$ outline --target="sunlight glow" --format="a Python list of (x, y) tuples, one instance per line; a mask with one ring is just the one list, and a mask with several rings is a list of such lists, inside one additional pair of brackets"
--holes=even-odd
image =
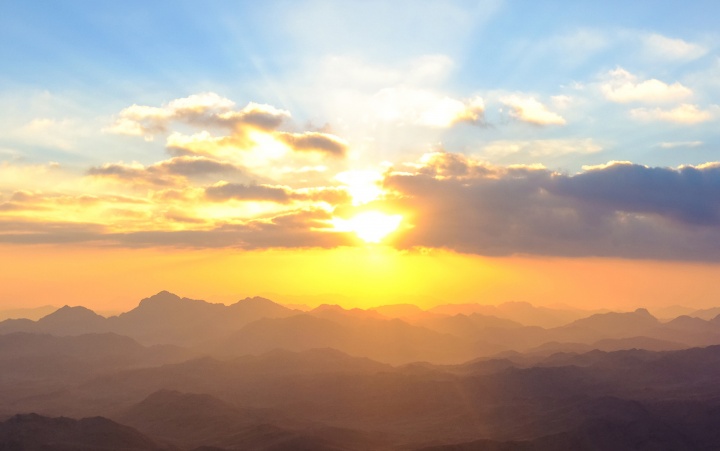
[(382, 173), (372, 170), (350, 170), (338, 174), (334, 177), (339, 181), (347, 185), (347, 189), (353, 201), (353, 205), (361, 205), (375, 200), (380, 197), (383, 191), (379, 183), (383, 178)]
[(367, 243), (378, 243), (398, 228), (402, 220), (402, 215), (390, 215), (375, 211), (369, 211), (360, 213), (349, 219), (336, 218), (332, 221), (336, 231), (353, 232), (361, 239)]

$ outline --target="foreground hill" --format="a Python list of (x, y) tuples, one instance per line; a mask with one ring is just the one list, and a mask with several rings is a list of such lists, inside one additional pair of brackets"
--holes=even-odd
[(206, 394), (192, 394), (163, 390), (152, 394), (120, 415), (118, 421), (133, 426), (147, 435), (161, 439), (187, 449), (203, 446), (211, 446), (223, 449), (243, 449), (252, 450), (273, 449), (354, 450), (385, 449), (388, 445), (377, 434), (330, 427), (301, 420), (289, 418), (281, 412), (269, 409), (254, 409), (237, 407)]
[(6, 450), (81, 451), (114, 451), (118, 450), (133, 451), (158, 451), (165, 450), (170, 451), (171, 448), (160, 446), (147, 437), (132, 428), (124, 426), (102, 417), (86, 418), (79, 420), (67, 418), (51, 418), (35, 414), (25, 414), (14, 416), (0, 424), (0, 449)]
[(423, 363), (393, 366), (327, 349), (298, 352), (278, 351), (224, 360), (206, 357), (156, 366), (91, 373), (74, 381), (51, 372), (41, 379), (6, 380), (1, 383), (2, 405), (18, 412), (54, 412), (53, 416), (102, 416), (133, 427), (154, 441), (188, 449), (209, 446), (224, 450), (248, 449), (408, 449), (438, 446), (461, 446), (440, 449), (601, 449), (631, 449), (645, 442), (647, 449), (720, 449), (720, 383), (720, 346), (666, 352), (631, 350), (611, 352), (557, 353), (530, 363), (505, 359), (479, 360), (448, 366)]

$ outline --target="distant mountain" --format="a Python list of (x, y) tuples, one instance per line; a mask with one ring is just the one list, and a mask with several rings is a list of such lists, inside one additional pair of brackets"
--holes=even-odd
[[(186, 350), (171, 346), (144, 347), (130, 338), (113, 334), (91, 334), (60, 337), (44, 334), (14, 333), (0, 336), (0, 415), (26, 411), (41, 411), (45, 413), (74, 415), (75, 410), (69, 410), (63, 400), (54, 401), (63, 391), (100, 375), (128, 369), (150, 367), (184, 361), (196, 355)], [(77, 403), (84, 402), (78, 398)]]
[(67, 305), (43, 317), (36, 321), (32, 321), (27, 319), (7, 320), (0, 322), (0, 333), (25, 332), (48, 333), (58, 335), (62, 335), (107, 332), (108, 330), (105, 318), (84, 307), (71, 307)]
[(333, 450), (377, 449), (386, 444), (376, 436), (368, 433), (324, 426), (320, 424), (289, 419), (280, 412), (267, 409), (240, 409), (209, 395), (183, 393), (175, 391), (162, 390), (152, 394), (138, 404), (127, 410), (120, 418), (121, 422), (133, 426), (149, 436), (187, 448), (206, 446), (235, 450), (290, 449), (300, 446), (304, 449)]
[(0, 321), (3, 321), (7, 319), (22, 319), (37, 320), (57, 310), (58, 307), (50, 305), (45, 305), (45, 306), (26, 308), (17, 308), (0, 310)]
[(377, 318), (367, 312), (357, 313), (345, 310), (341, 311), (334, 309), (313, 310), (308, 314), (272, 319), (266, 318), (247, 325), (220, 343), (213, 345), (212, 349), (231, 355), (258, 354), (275, 349), (286, 349), (294, 351), (331, 347), (351, 355), (366, 357), (383, 362), (396, 364), (422, 360), (443, 363), (457, 363), (478, 355), (478, 346), (450, 335), (440, 333), (421, 327), (414, 326), (397, 319), (390, 320)]
[(498, 329), (513, 329), (522, 328), (523, 325), (517, 322), (495, 316), (473, 313), (469, 315), (459, 314), (452, 316), (438, 315), (431, 317), (414, 321), (413, 324), (425, 327), (435, 331), (473, 340), (478, 340), (485, 337), (483, 331), (489, 329), (493, 330)]
[(72, 330), (76, 334), (104, 332), (108, 330), (106, 318), (97, 314), (91, 310), (81, 306), (71, 307), (67, 305), (63, 307), (37, 321), (40, 331), (50, 333)]
[(374, 307), (371, 309), (389, 318), (396, 318), (401, 319), (407, 317), (413, 317), (418, 315), (422, 315), (425, 311), (416, 305), (412, 304), (396, 304), (392, 305), (387, 305)]
[[(321, 449), (408, 449), (457, 443), (501, 447), (488, 449), (524, 449), (516, 446), (568, 446), (572, 449), (588, 449), (593, 439), (606, 448), (629, 449), (644, 442), (652, 450), (665, 442), (680, 449), (720, 449), (720, 433), (715, 426), (720, 419), (720, 346), (659, 352), (635, 349), (612, 352), (595, 350), (585, 353), (558, 353), (525, 362), (506, 359), (477, 360), (458, 365), (411, 364), (397, 367), (327, 349), (296, 352), (277, 350), (256, 356), (248, 355), (228, 360), (203, 358), (152, 367), (108, 371), (77, 383), (64, 377), (50, 369), (45, 379), (0, 379), (0, 406), (28, 412), (44, 406), (53, 411), (75, 412), (72, 416), (102, 415), (135, 427), (159, 444), (169, 440), (180, 447), (209, 446), (224, 449), (243, 449), (243, 443), (253, 449), (292, 449), (293, 445)], [(28, 395), (34, 383), (46, 389)], [(5, 354), (11, 356), (12, 343), (7, 343)], [(312, 321), (331, 321), (304, 315)], [(14, 355), (23, 355), (24, 349), (17, 348)], [(684, 448), (688, 443), (698, 445), (694, 448)]]
[(80, 451), (110, 451), (114, 450), (137, 451), (158, 451), (171, 449), (156, 444), (152, 440), (131, 428), (101, 417), (85, 418), (78, 420), (63, 417), (57, 418), (51, 418), (35, 414), (16, 415), (0, 424), (0, 450)]
[(657, 419), (650, 418), (643, 421), (622, 422), (603, 420), (593, 420), (571, 430), (524, 441), (507, 441), (479, 440), (470, 442), (423, 447), (416, 451), (579, 451), (629, 451), (646, 450), (669, 451), (696, 451), (700, 449), (696, 440), (688, 437), (683, 430), (679, 431)]
[(260, 409), (256, 412), (238, 409), (225, 402), (206, 394), (191, 394), (168, 390), (161, 390), (153, 393), (115, 418), (122, 423), (131, 425), (149, 436), (164, 440), (188, 448), (203, 446), (222, 446), (225, 439), (242, 430), (267, 422)]
[(298, 313), (264, 298), (247, 298), (229, 306), (185, 298), (164, 291), (142, 300), (136, 309), (108, 319), (113, 331), (133, 337), (146, 344), (169, 343), (184, 345), (196, 345), (222, 336), (238, 329), (250, 322), (263, 318), (283, 317)]
[(475, 313), (493, 316), (506, 319), (520, 323), (527, 326), (537, 326), (546, 328), (559, 327), (581, 318), (588, 316), (591, 312), (581, 310), (541, 307), (536, 307), (529, 303), (525, 302), (508, 302), (498, 305), (466, 304), (450, 304), (437, 306), (431, 309), (430, 312), (451, 315), (461, 314), (468, 315)]
[(72, 307), (66, 306), (36, 321), (21, 319), (0, 321), (0, 334), (19, 332), (48, 333), (59, 336), (92, 333), (111, 332), (132, 337), (145, 345), (160, 344), (174, 344), (184, 346), (195, 346), (238, 330), (244, 325), (262, 318), (274, 318), (290, 316), (299, 313), (263, 298), (247, 298), (229, 306), (185, 298), (163, 291), (155, 295), (141, 300), (137, 307), (118, 316), (105, 318), (83, 307)]
[(559, 332), (566, 332), (574, 337), (583, 337), (586, 339), (623, 338), (643, 335), (652, 330), (660, 327), (661, 323), (645, 309), (640, 308), (632, 312), (612, 312), (592, 315), (586, 318), (577, 320), (561, 328), (556, 329)]
[(687, 313), (688, 316), (697, 317), (706, 320), (710, 320), (720, 315), (720, 307), (714, 307), (712, 308), (696, 310), (690, 313)]
[(357, 308), (349, 309), (345, 309), (337, 305), (323, 304), (306, 313), (319, 318), (323, 318), (333, 320), (337, 322), (355, 325), (360, 321), (369, 320), (385, 320), (389, 318), (374, 309), (366, 310)]
[(651, 313), (656, 317), (662, 320), (670, 320), (683, 315), (689, 315), (698, 310), (691, 308), (687, 307), (678, 305), (669, 306), (660, 308), (655, 308), (651, 309)]

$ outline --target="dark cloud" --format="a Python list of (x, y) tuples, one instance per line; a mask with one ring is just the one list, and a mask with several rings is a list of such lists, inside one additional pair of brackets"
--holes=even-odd
[(304, 133), (278, 133), (278, 137), (296, 151), (315, 151), (325, 153), (334, 156), (343, 156), (347, 153), (348, 144), (343, 140), (334, 135), (317, 132), (306, 132)]
[(100, 242), (107, 241), (105, 235), (106, 229), (103, 225), (88, 223), (56, 222), (38, 222), (27, 220), (2, 220), (0, 224), (0, 243), (23, 244), (56, 244), (69, 243)]
[(634, 165), (611, 165), (572, 176), (559, 174), (544, 169), (522, 168), (497, 168), (468, 177), (468, 169), (454, 161), (452, 169), (443, 173), (456, 175), (441, 177), (429, 174), (437, 171), (420, 168), (416, 174), (389, 175), (384, 184), (398, 195), (388, 207), (404, 212), (413, 227), (398, 237), (400, 247), (424, 246), (449, 248), (462, 252), (486, 255), (533, 254), (567, 256), (593, 256), (720, 261), (720, 230), (718, 222), (720, 207), (720, 172), (717, 165), (678, 169), (650, 168)]
[(86, 173), (91, 176), (105, 177), (142, 184), (161, 186), (176, 186), (182, 183), (183, 179), (201, 179), (216, 175), (225, 175), (242, 176), (247, 175), (243, 169), (235, 165), (200, 156), (178, 156), (146, 167), (141, 165), (131, 165), (120, 163), (107, 164), (99, 167), (91, 167)]
[(232, 183), (225, 183), (209, 187), (204, 190), (207, 198), (214, 201), (226, 201), (231, 199), (240, 200), (263, 201), (268, 201), (280, 203), (287, 203), (292, 199), (291, 194), (289, 189), (282, 187), (276, 187), (261, 185), (248, 185)]
[[(40, 223), (28, 221), (0, 221), (0, 243), (26, 244), (99, 243), (110, 246), (143, 247), (166, 246), (188, 248), (221, 248), (226, 247), (244, 249), (283, 248), (330, 248), (352, 244), (352, 238), (346, 233), (330, 232), (327, 220), (331, 218), (329, 213), (321, 209), (286, 212), (274, 218), (250, 221), (240, 224), (221, 224), (210, 229), (174, 231), (148, 230), (123, 233), (110, 232), (103, 226), (97, 224), (48, 222)], [(189, 218), (172, 218), (177, 221)]]
[(296, 190), (286, 187), (271, 186), (265, 185), (229, 183), (225, 182), (205, 189), (205, 194), (207, 199), (217, 202), (232, 200), (267, 201), (281, 203), (288, 203), (293, 200), (302, 201), (322, 201), (334, 205), (350, 202), (351, 198), (347, 192), (343, 189), (331, 187)]
[(233, 164), (222, 162), (202, 157), (191, 157), (185, 156), (183, 157), (177, 157), (166, 160), (149, 167), (150, 171), (155, 170), (171, 174), (189, 177), (193, 176), (211, 174), (227, 174), (240, 173), (243, 171)]
[(654, 168), (628, 163), (616, 163), (600, 169), (590, 170), (572, 177), (558, 177), (551, 191), (558, 194), (576, 198), (600, 208), (630, 212), (655, 214), (669, 217), (684, 223), (708, 225), (720, 225), (720, 164), (701, 167), (683, 167), (677, 170), (668, 168)]

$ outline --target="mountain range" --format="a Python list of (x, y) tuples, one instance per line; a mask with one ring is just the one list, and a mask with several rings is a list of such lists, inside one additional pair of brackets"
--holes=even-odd
[(631, 450), (720, 450), (720, 381), (720, 319), (683, 315), (662, 322), (644, 309), (627, 312), (588, 312), (580, 318), (548, 308), (539, 308), (537, 321), (521, 322), (536, 307), (526, 304), (497, 308), (504, 316), (467, 305), (426, 310), (403, 305), (361, 310), (324, 305), (303, 313), (262, 298), (247, 298), (229, 306), (184, 298), (162, 291), (125, 313), (106, 318), (83, 307), (63, 307), (37, 320), (13, 319), (0, 322), (0, 443), (0, 449), (288, 450), (293, 449), (342, 450)]

